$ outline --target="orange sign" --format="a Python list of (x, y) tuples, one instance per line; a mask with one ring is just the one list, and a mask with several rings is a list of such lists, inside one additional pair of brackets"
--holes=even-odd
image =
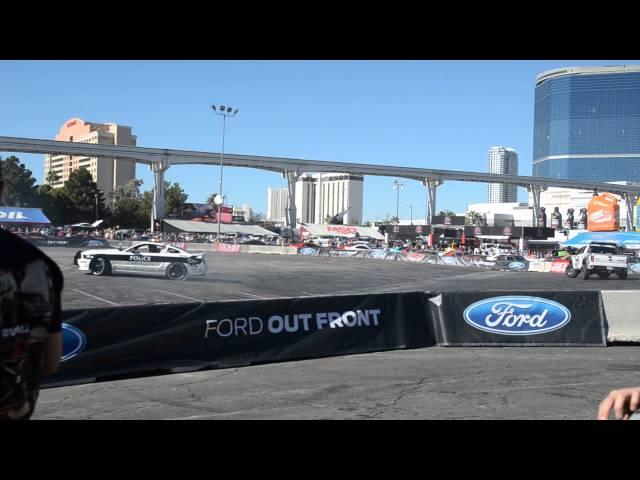
[(588, 231), (617, 231), (619, 228), (619, 207), (617, 198), (612, 194), (606, 192), (591, 198), (587, 208), (587, 227)]

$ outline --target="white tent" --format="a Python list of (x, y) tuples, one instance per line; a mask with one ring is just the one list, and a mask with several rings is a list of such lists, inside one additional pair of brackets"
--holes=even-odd
[[(210, 223), (184, 220), (164, 219), (163, 221), (172, 228), (184, 232), (191, 233), (218, 234), (218, 223)], [(271, 231), (255, 225), (228, 224), (220, 223), (220, 230), (221, 234), (232, 234), (237, 233), (246, 235), (265, 236), (279, 235)]]
[(369, 237), (380, 240), (384, 240), (384, 236), (375, 229), (371, 227), (366, 227), (351, 225), (336, 225), (314, 224), (307, 224), (301, 223), (300, 226), (301, 236), (305, 229), (310, 236), (321, 236), (326, 237), (330, 236), (335, 237), (343, 237), (352, 238), (356, 237), (356, 233), (360, 236)]

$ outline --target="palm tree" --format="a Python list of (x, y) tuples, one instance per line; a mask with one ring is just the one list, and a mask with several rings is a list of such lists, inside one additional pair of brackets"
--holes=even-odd
[(467, 214), (466, 223), (469, 225), (477, 225), (479, 220), (482, 218), (481, 214), (475, 211), (468, 211)]

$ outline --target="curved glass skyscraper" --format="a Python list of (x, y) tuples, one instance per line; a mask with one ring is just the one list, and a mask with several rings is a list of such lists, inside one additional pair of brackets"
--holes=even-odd
[(536, 77), (534, 129), (533, 175), (554, 178), (604, 181), (640, 181), (640, 66), (618, 66), (614, 67), (570, 67), (543, 72)]

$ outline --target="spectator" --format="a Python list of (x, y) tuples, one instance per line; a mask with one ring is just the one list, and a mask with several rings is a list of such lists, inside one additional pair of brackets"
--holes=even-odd
[[(64, 278), (55, 263), (33, 245), (2, 229), (0, 233), (1, 250), (12, 254), (0, 256), (0, 419), (28, 419), (33, 413), (39, 393), (41, 377), (57, 370), (62, 350), (61, 319), (61, 292)], [(0, 169), (0, 198), (2, 197), (3, 183)]]
[(640, 408), (640, 387), (633, 387), (610, 391), (609, 395), (600, 403), (597, 418), (599, 420), (608, 420), (611, 412), (613, 411), (617, 419), (622, 420), (627, 420), (634, 416), (634, 419), (640, 419), (640, 416), (634, 415)]

